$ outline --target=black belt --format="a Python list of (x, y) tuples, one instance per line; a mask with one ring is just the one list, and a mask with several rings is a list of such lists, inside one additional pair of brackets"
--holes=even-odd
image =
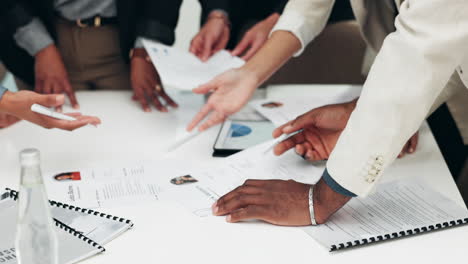
[(99, 27), (107, 25), (114, 25), (118, 23), (118, 21), (117, 17), (102, 17), (98, 15), (93, 17), (85, 19), (78, 19), (74, 21), (71, 21), (65, 18), (62, 19), (64, 19), (75, 24), (79, 27), (83, 28), (90, 27)]

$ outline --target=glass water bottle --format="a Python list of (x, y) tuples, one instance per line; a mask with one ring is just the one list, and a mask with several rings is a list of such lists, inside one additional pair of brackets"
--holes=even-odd
[(18, 264), (58, 264), (58, 242), (48, 200), (42, 178), (40, 167), (40, 155), (38, 150), (34, 149), (25, 149), (20, 153), (21, 173), (21, 178), (18, 205), (18, 214), (16, 240), (15, 242)]

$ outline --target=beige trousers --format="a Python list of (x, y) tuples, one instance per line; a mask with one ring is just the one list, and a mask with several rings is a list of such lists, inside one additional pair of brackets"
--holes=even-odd
[(64, 63), (69, 75), (70, 80), (72, 87), (76, 90), (120, 90), (131, 89), (130, 81), (129, 68), (122, 56), (120, 47), (119, 32), (116, 26), (110, 25), (99, 27), (94, 27), (80, 28), (70, 21), (59, 20), (57, 23), (57, 46), (63, 58)]
[[(125, 62), (122, 56), (120, 47), (119, 32), (116, 26), (111, 25), (107, 25), (100, 27), (91, 27), (81, 28), (77, 26), (72, 22), (59, 19), (56, 26), (57, 32), (57, 40), (56, 45), (59, 50), (70, 79), (71, 84), (75, 91), (82, 90), (124, 90), (131, 89), (129, 67)], [(17, 88), (21, 90), (32, 88), (16, 78)]]

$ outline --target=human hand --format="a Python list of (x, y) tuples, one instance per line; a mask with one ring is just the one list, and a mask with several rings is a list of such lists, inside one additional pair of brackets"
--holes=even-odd
[(241, 41), (237, 45), (231, 53), (234, 56), (239, 56), (243, 54), (242, 59), (247, 61), (254, 56), (256, 52), (260, 49), (267, 40), (272, 29), (278, 20), (280, 15), (278, 13), (274, 13), (264, 20), (258, 23), (245, 33)]
[[(286, 181), (282, 180), (247, 180), (244, 184), (220, 198), (212, 207), (213, 214), (217, 216), (227, 215), (226, 220), (232, 223), (253, 219), (259, 219), (276, 225), (293, 226), (303, 226), (310, 225), (311, 221), (309, 207), (309, 190), (311, 186), (291, 180)], [(314, 187), (313, 199), (314, 207), (314, 213), (317, 224), (322, 224), (326, 222), (330, 216), (350, 200), (351, 198), (335, 192), (321, 179)]]
[(303, 129), (303, 131), (291, 137), (275, 146), (274, 153), (280, 155), (292, 148), (296, 148), (296, 153), (308, 160), (320, 160), (327, 159), (334, 148), (338, 139), (346, 125), (351, 114), (355, 107), (357, 99), (346, 103), (323, 106), (312, 110), (281, 126), (273, 131), (273, 137), (277, 138), (283, 134), (289, 134), (297, 131)]
[(20, 121), (20, 119), (12, 115), (5, 113), (0, 113), (0, 128), (6, 128)]
[[(71, 105), (75, 109), (79, 109), (79, 105), (75, 95), (75, 93), (69, 81), (68, 75), (59, 52), (55, 45), (50, 45), (38, 52), (35, 56), (35, 92), (42, 94), (59, 94), (64, 93), (69, 97)], [(61, 111), (61, 106), (58, 106), (56, 110)]]
[(240, 68), (238, 69), (232, 69), (221, 74), (208, 83), (193, 90), (194, 93), (205, 94), (212, 92), (207, 102), (188, 125), (187, 130), (190, 131), (194, 128), (210, 113), (208, 120), (199, 126), (198, 130), (203, 131), (211, 127), (224, 121), (229, 116), (240, 110), (248, 101), (257, 87), (258, 81), (254, 75)]
[(310, 185), (299, 183), (294, 181), (272, 180), (247, 180), (243, 185), (223, 196), (212, 206), (213, 214), (217, 216), (227, 215), (226, 221), (232, 223), (252, 219), (259, 219), (276, 225), (297, 226), (303, 226), (311, 224), (309, 211), (308, 196)]
[(162, 98), (169, 106), (178, 107), (177, 103), (170, 98), (165, 91), (162, 85), (160, 77), (156, 69), (152, 63), (145, 49), (141, 48), (133, 49), (133, 54), (131, 60), (131, 84), (134, 92), (133, 99), (139, 102), (145, 112), (151, 112), (150, 104), (154, 104), (157, 110), (163, 112), (168, 112), (168, 108), (160, 102)]
[[(312, 110), (285, 124), (274, 130), (273, 135), (276, 138), (283, 134), (290, 134), (303, 128), (303, 131), (287, 139), (275, 146), (274, 153), (279, 156), (290, 149), (294, 148), (297, 154), (310, 161), (315, 161), (328, 159), (336, 144), (339, 137), (344, 129), (355, 106), (357, 99), (347, 103), (345, 103), (325, 106)], [(402, 149), (402, 153), (414, 153), (418, 139), (417, 132)], [(405, 156), (401, 154), (399, 157)]]
[(416, 132), (407, 142), (398, 156), (398, 158), (402, 158), (403, 157), (407, 154), (413, 154), (416, 150), (419, 138), (419, 132)]
[(65, 98), (63, 94), (42, 95), (29, 91), (21, 91), (16, 93), (6, 92), (0, 100), (0, 110), (21, 119), (23, 119), (49, 129), (53, 128), (57, 128), (71, 131), (89, 124), (96, 126), (101, 123), (100, 118), (89, 116), (83, 116), (79, 113), (66, 114), (76, 118), (76, 121), (71, 121), (61, 120), (36, 113), (30, 110), (33, 104), (39, 104), (49, 108), (61, 106), (65, 103)]
[(191, 42), (189, 51), (195, 55), (203, 61), (208, 60), (212, 55), (221, 50), (225, 48), (229, 40), (230, 36), (230, 30), (228, 18), (222, 12), (214, 11), (208, 16), (207, 20), (197, 35), (193, 38)]

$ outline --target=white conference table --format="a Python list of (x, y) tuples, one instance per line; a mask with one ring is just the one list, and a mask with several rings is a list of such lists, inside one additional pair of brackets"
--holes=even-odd
[[(330, 253), (313, 239), (297, 228), (272, 226), (264, 223), (254, 222), (235, 224), (227, 224), (222, 217), (197, 218), (178, 204), (166, 200), (151, 203), (98, 210), (131, 219), (135, 224), (134, 228), (106, 245), (106, 252), (83, 262), (84, 264), (99, 263), (306, 263), (393, 263), (438, 263), (450, 261), (464, 261), (468, 247), (468, 226), (460, 227), (366, 246), (340, 252)], [(79, 92), (78, 97), (83, 112), (101, 116), (103, 123), (98, 129), (87, 127), (72, 133), (56, 130), (46, 130), (24, 122), (0, 131), (0, 186), (17, 188), (19, 179), (18, 153), (22, 148), (35, 147), (41, 151), (43, 171), (122, 165), (143, 160), (154, 160), (163, 155), (163, 146), (174, 139), (178, 125), (187, 120), (174, 113), (144, 113), (137, 104), (130, 100), (130, 92)], [(421, 135), (417, 153), (398, 161), (387, 173), (387, 180), (406, 177), (422, 177), (434, 188), (463, 206), (463, 201), (428, 128), (425, 124), (420, 131)], [(216, 126), (169, 155), (179, 158), (182, 164), (185, 160), (195, 161), (201, 166), (211, 166), (222, 159), (211, 158), (213, 141), (218, 131)]]

